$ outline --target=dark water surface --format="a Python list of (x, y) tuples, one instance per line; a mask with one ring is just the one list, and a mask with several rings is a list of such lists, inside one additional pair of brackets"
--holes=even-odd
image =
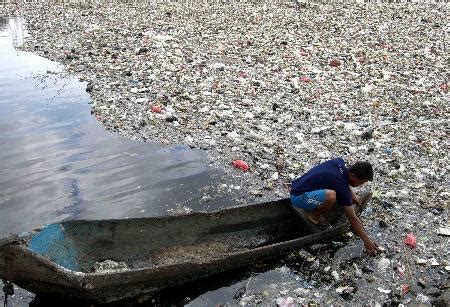
[[(63, 76), (62, 67), (41, 57), (14, 49), (21, 43), (25, 32), (22, 19), (2, 19), (0, 37), (0, 237), (10, 232), (27, 231), (41, 225), (67, 219), (101, 219), (165, 215), (169, 209), (181, 211), (184, 206), (195, 211), (236, 204), (223, 193), (217, 193), (215, 189), (224, 179), (221, 173), (208, 167), (205, 153), (182, 146), (166, 146), (129, 140), (105, 130), (90, 114), (89, 97), (85, 90), (86, 84), (78, 81), (73, 77)], [(206, 204), (200, 201), (205, 191), (214, 198)]]

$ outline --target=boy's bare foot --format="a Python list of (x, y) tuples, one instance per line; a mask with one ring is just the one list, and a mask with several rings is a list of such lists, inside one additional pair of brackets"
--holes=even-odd
[(314, 214), (305, 212), (304, 214), (307, 219), (321, 230), (327, 229), (331, 229), (332, 227), (330, 223), (321, 215), (317, 216)]
[(319, 217), (313, 213), (307, 212), (302, 213), (304, 214), (304, 215), (309, 221), (315, 225), (317, 225), (319, 222), (320, 215)]

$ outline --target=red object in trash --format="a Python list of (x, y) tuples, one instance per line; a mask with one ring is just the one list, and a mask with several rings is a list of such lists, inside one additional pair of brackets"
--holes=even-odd
[(151, 107), (151, 111), (155, 113), (161, 113), (162, 111), (161, 107), (154, 105)]
[(249, 170), (249, 166), (248, 165), (245, 161), (241, 160), (234, 160), (232, 163), (234, 167), (238, 168), (244, 171), (248, 171)]
[(403, 295), (407, 294), (410, 290), (410, 286), (407, 284), (402, 284), (401, 287), (401, 295)]
[(298, 79), (301, 81), (307, 83), (313, 81), (307, 76), (303, 76)]
[(416, 240), (415, 236), (411, 233), (407, 235), (406, 238), (404, 242), (406, 245), (411, 247), (412, 248), (416, 247)]
[(448, 84), (449, 83), (445, 82), (441, 84), (440, 87), (442, 91), (447, 92), (448, 90)]
[(333, 67), (337, 67), (341, 65), (341, 62), (337, 59), (332, 59), (331, 61), (330, 59), (329, 65)]
[(240, 71), (238, 74), (238, 77), (243, 78), (248, 78), (248, 74), (244, 72)]
[(305, 56), (305, 57), (309, 56), (309, 53), (308, 53), (304, 51), (299, 51), (299, 55), (301, 56)]
[(405, 266), (402, 264), (401, 264), (397, 266), (397, 270), (398, 274), (401, 278), (403, 278), (405, 274)]

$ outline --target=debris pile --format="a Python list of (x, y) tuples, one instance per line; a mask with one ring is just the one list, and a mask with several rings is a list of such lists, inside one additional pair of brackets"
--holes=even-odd
[[(266, 188), (285, 196), (287, 185), (296, 177), (320, 161), (336, 156), (342, 156), (350, 162), (360, 159), (369, 159), (377, 168), (377, 192), (385, 199), (414, 199), (424, 207), (439, 206), (450, 194), (444, 186), (448, 171), (448, 157), (446, 153), (448, 102), (447, 52), (444, 42), (447, 7), (424, 4), (414, 6), (351, 4), (339, 6), (294, 3), (270, 4), (231, 3), (224, 5), (189, 5), (169, 2), (164, 4), (139, 3), (129, 4), (28, 4), (18, 10), (25, 16), (31, 36), (23, 48), (63, 63), (67, 69), (86, 83), (92, 98), (92, 113), (109, 129), (131, 138), (169, 143), (184, 143), (192, 147), (208, 150), (213, 163), (227, 169), (233, 160), (246, 161), (254, 177), (262, 180)], [(255, 180), (254, 189), (261, 188), (259, 180)]]
[[(357, 304), (364, 302), (372, 306), (417, 304), (438, 305), (448, 293), (449, 284), (448, 279), (450, 272), (448, 268), (448, 261), (445, 255), (439, 255), (439, 249), (430, 244), (425, 237), (419, 238), (416, 249), (408, 248), (401, 239), (395, 241), (388, 234), (382, 233), (380, 242), (387, 248), (382, 248), (383, 252), (375, 257), (370, 257), (365, 253), (363, 245), (360, 241), (340, 242), (313, 245), (305, 250), (294, 252), (286, 258), (284, 266), (277, 269), (281, 274), (285, 275), (284, 282), (266, 285), (256, 289), (248, 290), (240, 301), (240, 305), (252, 305), (261, 301), (283, 306), (310, 304), (330, 305), (341, 304)], [(443, 244), (439, 241), (435, 244)]]

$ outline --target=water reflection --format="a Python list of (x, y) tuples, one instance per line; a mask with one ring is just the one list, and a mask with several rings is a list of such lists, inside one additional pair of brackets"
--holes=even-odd
[(1, 18), (0, 23), (0, 131), (0, 231), (0, 237), (10, 232), (27, 231), (41, 225), (67, 219), (98, 219), (161, 215), (167, 214), (168, 209), (183, 205), (195, 210), (203, 210), (206, 206), (199, 201), (204, 194), (198, 191), (207, 189), (213, 197), (208, 209), (238, 204), (214, 190), (224, 178), (221, 173), (212, 170), (206, 165), (204, 153), (192, 150), (183, 146), (167, 146), (131, 141), (106, 131), (90, 116), (89, 97), (85, 91), (86, 85), (70, 77), (63, 77), (63, 70), (57, 64), (32, 54), (18, 51), (15, 47), (21, 44), (25, 35), (23, 20)]

